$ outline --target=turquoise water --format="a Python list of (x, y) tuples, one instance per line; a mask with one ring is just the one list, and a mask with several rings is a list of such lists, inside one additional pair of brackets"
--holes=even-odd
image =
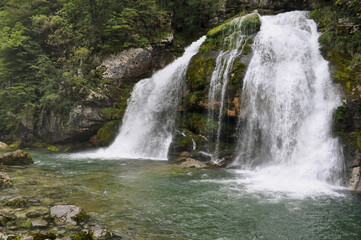
[(36, 165), (24, 168), (14, 169), (9, 172), (18, 188), (10, 191), (6, 194), (34, 195), (54, 199), (59, 203), (64, 202), (81, 206), (95, 219), (101, 224), (120, 234), (125, 239), (292, 239), (361, 239), (361, 196), (345, 190), (338, 190), (337, 194), (308, 196), (295, 198), (283, 193), (272, 193), (251, 191), (240, 181), (244, 176), (234, 170), (218, 169), (183, 169), (166, 161), (120, 160), (107, 161), (101, 160), (80, 160), (37, 152), (31, 152)]

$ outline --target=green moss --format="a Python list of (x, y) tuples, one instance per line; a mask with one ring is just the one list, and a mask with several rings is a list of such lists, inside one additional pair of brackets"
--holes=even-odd
[(90, 240), (94, 239), (93, 233), (91, 231), (87, 232), (82, 231), (78, 233), (74, 236), (74, 240)]
[(74, 217), (71, 218), (78, 223), (85, 222), (89, 219), (89, 215), (84, 211), (82, 211)]
[(261, 21), (258, 14), (251, 14), (246, 17), (245, 18), (242, 23), (242, 28), (244, 33), (248, 35), (251, 35), (257, 33), (259, 30), (260, 32), (261, 25)]
[(46, 148), (48, 149), (47, 150), (54, 152), (57, 152), (61, 150), (56, 146), (50, 146)]
[(9, 145), (9, 148), (14, 149), (19, 149), (21, 146), (22, 142), (23, 141), (19, 140), (17, 141), (16, 141)]
[(204, 54), (197, 54), (192, 60), (187, 73), (187, 84), (190, 90), (193, 91), (205, 90), (208, 87), (209, 83), (213, 70), (215, 66), (215, 58), (213, 57), (208, 57)]
[(106, 123), (102, 128), (101, 127), (98, 131), (95, 137), (95, 140), (94, 145), (99, 146), (108, 146), (114, 139), (121, 123), (120, 119)]

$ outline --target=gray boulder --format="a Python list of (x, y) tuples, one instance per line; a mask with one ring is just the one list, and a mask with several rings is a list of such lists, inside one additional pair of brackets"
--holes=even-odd
[(55, 224), (59, 225), (66, 224), (76, 225), (81, 222), (85, 221), (88, 217), (84, 210), (81, 208), (77, 206), (73, 205), (59, 205), (52, 207), (50, 210), (50, 214), (54, 219)]

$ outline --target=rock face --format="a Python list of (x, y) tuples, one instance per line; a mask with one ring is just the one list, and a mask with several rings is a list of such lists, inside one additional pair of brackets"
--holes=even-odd
[[(176, 157), (184, 151), (192, 152), (192, 157), (201, 160), (210, 160), (210, 156), (195, 153), (201, 151), (207, 152), (216, 146), (218, 126), (222, 135), (220, 138), (221, 151), (234, 149), (237, 139), (236, 132), (237, 123), (242, 116), (242, 110), (240, 106), (241, 96), (240, 90), (243, 86), (243, 79), (252, 56), (252, 46), (254, 37), (261, 27), (261, 22), (257, 14), (245, 15), (247, 14), (239, 14), (239, 17), (245, 17), (239, 28), (245, 36), (244, 44), (240, 53), (232, 62), (234, 67), (230, 68), (228, 83), (224, 92), (223, 116), (219, 125), (218, 113), (221, 105), (219, 97), (210, 100), (210, 87), (213, 74), (216, 69), (218, 75), (222, 66), (215, 66), (221, 62), (217, 59), (225, 46), (225, 37), (230, 35), (233, 31), (234, 27), (231, 22), (227, 22), (211, 30), (207, 34), (207, 38), (200, 48), (198, 52), (192, 59), (189, 65), (186, 77), (187, 90), (184, 92), (181, 104), (178, 108), (179, 114), (177, 114), (178, 131), (184, 134), (176, 134), (173, 139), (169, 153), (170, 158)], [(213, 96), (221, 96), (221, 94), (218, 90)], [(222, 89), (221, 85), (218, 89)]]
[(361, 167), (356, 167), (352, 168), (351, 172), (350, 185), (350, 189), (352, 190), (361, 191)]
[(125, 50), (119, 53), (114, 54), (103, 60), (102, 65), (101, 63), (100, 68), (104, 68), (106, 69), (103, 74), (103, 78), (114, 78), (118, 79), (127, 78), (137, 78), (151, 70), (152, 56), (152, 49), (151, 47), (147, 49), (138, 48)]
[(81, 222), (81, 218), (84, 217), (84, 213), (86, 215), (83, 209), (79, 207), (72, 205), (59, 205), (52, 207), (50, 210), (50, 214), (54, 219), (55, 223), (60, 225), (65, 224), (77, 225), (80, 220)]
[(29, 153), (27, 153), (21, 150), (17, 150), (17, 151), (7, 153), (0, 155), (0, 164), (9, 165), (23, 165), (32, 164), (33, 162), (33, 161)]
[(0, 172), (0, 189), (12, 187), (12, 182), (8, 174), (4, 173), (5, 172)]

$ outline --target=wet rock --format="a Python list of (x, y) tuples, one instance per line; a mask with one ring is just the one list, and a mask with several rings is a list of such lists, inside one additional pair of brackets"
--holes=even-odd
[(40, 217), (40, 213), (36, 212), (28, 212), (26, 215), (27, 218), (35, 218)]
[(224, 168), (227, 167), (227, 162), (224, 160), (222, 160), (217, 162), (213, 162), (210, 164), (214, 167), (220, 168)]
[(18, 150), (16, 151), (3, 154), (0, 155), (0, 164), (9, 165), (26, 165), (34, 163), (29, 153), (27, 153), (21, 150)]
[(42, 230), (43, 231), (37, 232), (39, 233), (32, 234), (32, 237), (35, 239), (45, 239), (43, 240), (50, 239), (55, 239), (56, 237), (56, 235), (54, 233)]
[(19, 197), (14, 197), (16, 198), (13, 198), (9, 200), (5, 203), (5, 207), (6, 206), (18, 208), (22, 208), (26, 206), (26, 202), (23, 198)]
[(0, 212), (0, 226), (6, 226), (7, 223), (12, 221), (16, 220), (16, 215), (5, 212)]
[(13, 185), (11, 180), (8, 174), (3, 172), (0, 172), (0, 189), (12, 187), (12, 185)]
[(6, 143), (0, 142), (0, 150), (5, 150), (9, 149), (9, 147)]
[(201, 151), (196, 151), (198, 152), (194, 152), (192, 156), (192, 157), (201, 161), (211, 161), (212, 159), (212, 155)]
[(25, 236), (20, 239), (21, 240), (33, 240), (35, 239), (31, 236)]
[(89, 229), (93, 232), (93, 235), (95, 239), (120, 239), (120, 237), (116, 235), (107, 229), (97, 225), (98, 226), (93, 226)]
[(71, 237), (64, 237), (62, 238), (57, 238), (54, 240), (72, 240)]
[(50, 210), (50, 214), (54, 219), (55, 223), (59, 225), (64, 224), (69, 224), (76, 225), (81, 222), (83, 222), (87, 220), (88, 216), (83, 209), (77, 206), (73, 205), (59, 205), (52, 207)]
[(185, 161), (180, 164), (180, 166), (187, 168), (205, 168), (209, 167), (206, 163), (190, 158), (186, 158)]
[(352, 190), (361, 191), (361, 167), (354, 167), (353, 169), (352, 167), (350, 182), (350, 189)]
[(35, 220), (34, 222), (33, 220), (31, 224), (33, 228), (46, 228), (48, 226), (48, 222), (44, 220)]

